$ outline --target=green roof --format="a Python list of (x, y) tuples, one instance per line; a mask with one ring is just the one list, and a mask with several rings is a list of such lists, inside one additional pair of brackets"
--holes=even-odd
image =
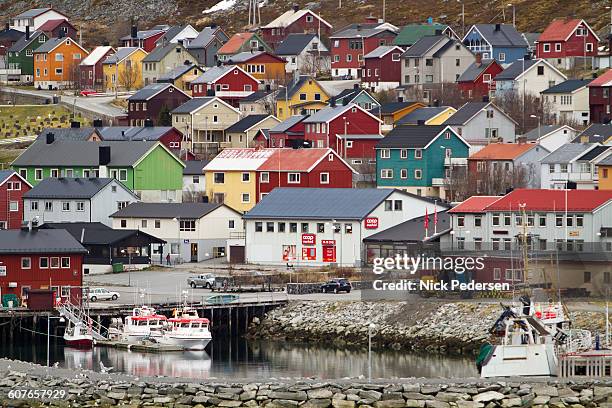
[(411, 46), (424, 36), (431, 36), (436, 34), (436, 30), (444, 31), (448, 26), (444, 24), (436, 23), (431, 24), (411, 24), (404, 26), (393, 42), (394, 45), (402, 46), (404, 47)]

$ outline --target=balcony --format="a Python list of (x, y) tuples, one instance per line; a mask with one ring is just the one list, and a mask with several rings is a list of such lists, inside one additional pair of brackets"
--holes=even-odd
[(467, 166), (467, 158), (462, 158), (446, 157), (444, 161), (444, 165), (448, 167), (451, 166)]
[(472, 45), (474, 46), (468, 45), (467, 47), (474, 53), (476, 54), (481, 53), (489, 53), (489, 57), (490, 59), (491, 47), (487, 45)]
[(445, 178), (432, 178), (432, 186), (435, 187), (443, 187), (446, 185)]
[(252, 94), (254, 92), (252, 91), (225, 91), (221, 90), (215, 92), (215, 96), (216, 96), (220, 98), (243, 98), (248, 96)]
[(585, 181), (598, 181), (598, 175), (588, 172), (574, 172), (568, 173), (556, 172), (551, 174), (551, 181), (572, 181), (576, 182)]

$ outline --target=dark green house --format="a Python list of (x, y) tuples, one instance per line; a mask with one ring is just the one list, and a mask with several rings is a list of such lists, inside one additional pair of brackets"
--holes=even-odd
[(419, 195), (433, 197), (448, 198), (448, 179), (463, 173), (459, 171), (458, 166), (467, 166), (470, 145), (447, 125), (401, 125), (396, 127), (377, 143), (376, 150), (377, 184), (378, 188), (398, 188)]
[(39, 31), (35, 31), (30, 34), (28, 30), (17, 42), (10, 47), (7, 53), (7, 66), (9, 70), (20, 70), (20, 82), (33, 82), (34, 78), (34, 56), (33, 51), (37, 49), (40, 45), (44, 44), (48, 39), (47, 35)]

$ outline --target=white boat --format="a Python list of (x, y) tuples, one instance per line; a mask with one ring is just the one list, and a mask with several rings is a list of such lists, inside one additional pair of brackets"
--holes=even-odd
[(156, 338), (162, 336), (162, 331), (167, 323), (167, 317), (156, 313), (155, 309), (147, 306), (134, 308), (131, 315), (125, 318), (125, 322), (121, 331), (120, 332), (120, 336), (124, 339), (131, 342), (140, 341), (146, 338)]
[(207, 344), (213, 339), (209, 327), (209, 320), (204, 318), (182, 317), (168, 319), (170, 326), (164, 331), (162, 336), (154, 339), (161, 344), (180, 346), (187, 350), (204, 350)]
[(93, 337), (91, 327), (87, 327), (84, 323), (79, 322), (75, 324), (68, 320), (63, 337), (65, 342), (67, 346), (79, 348), (91, 348), (93, 345)]

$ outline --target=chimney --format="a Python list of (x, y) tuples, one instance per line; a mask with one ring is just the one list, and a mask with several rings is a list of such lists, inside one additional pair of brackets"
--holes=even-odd
[(71, 121), (71, 128), (75, 129), (76, 128), (80, 128), (80, 122), (76, 121)]
[(330, 107), (336, 107), (336, 99), (333, 97), (331, 97), (329, 103), (330, 103)]
[(263, 46), (259, 46), (258, 48), (258, 52), (259, 51), (263, 52), (264, 51), (264, 47)]
[(523, 58), (526, 62), (527, 61), (531, 60), (531, 55), (529, 54), (525, 54)]
[(497, 23), (495, 25), (495, 31), (498, 32), (501, 30), (501, 24)]
[(103, 127), (103, 123), (102, 119), (94, 119), (93, 122), (93, 127), (98, 128)]
[(110, 42), (108, 41), (104, 41), (102, 44), (102, 46), (110, 46)]
[(5, 29), (7, 32), (10, 28), (10, 24), (7, 22), (5, 25)]
[(425, 125), (425, 121), (426, 120), (421, 119), (417, 120), (417, 125)]
[(374, 24), (378, 22), (378, 19), (372, 15), (371, 14), (366, 17), (365, 18), (365, 23), (368, 24)]
[(215, 95), (215, 90), (213, 89), (208, 89), (206, 93), (206, 96), (209, 97), (214, 97)]
[(48, 132), (46, 135), (46, 144), (52, 144), (54, 142), (55, 138), (54, 133)]
[(294, 12), (298, 12), (299, 10), (299, 5), (297, 4), (293, 4), (293, 10)]
[(131, 28), (131, 37), (132, 39), (136, 39), (137, 38), (137, 34), (138, 30), (137, 31), (137, 27), (134, 23)]
[[(109, 146), (99, 146), (99, 165), (101, 166), (105, 166), (109, 164), (111, 160), (111, 147)], [(102, 175), (99, 176), (102, 177)]]
[(218, 26), (214, 23), (211, 23), (209, 27), (212, 29), (216, 29), (217, 27)]
[(477, 53), (475, 56), (476, 60), (476, 62), (475, 60), (477, 66), (480, 67), (482, 63), (482, 55), (481, 53)]
[(489, 101), (490, 103), (489, 97), (488, 95), (484, 95), (482, 98), (482, 102), (488, 103)]
[(402, 102), (404, 102), (404, 97), (402, 96), (398, 96), (397, 101), (401, 103)]
[(30, 39), (30, 26), (29, 25), (27, 26), (26, 27), (25, 35), (27, 41), (28, 40)]
[(434, 107), (438, 107), (440, 106), (439, 104), (439, 100), (437, 99), (433, 101), (433, 105)]
[(144, 123), (144, 127), (153, 127), (154, 125), (153, 126), (153, 122), (150, 118), (146, 118), (148, 119), (145, 119)]
[(597, 73), (593, 73), (592, 76), (593, 79), (596, 79), (598, 77)]
[(354, 91), (355, 90), (358, 90), (360, 87), (359, 83), (355, 83), (353, 86)]
[(436, 29), (435, 31), (435, 35), (438, 36), (443, 34), (441, 29)]
[(356, 30), (359, 31), (361, 31), (361, 25), (359, 24), (356, 25)]
[(517, 143), (520, 144), (526, 144), (527, 142), (527, 138), (523, 135), (521, 135), (517, 137)]

